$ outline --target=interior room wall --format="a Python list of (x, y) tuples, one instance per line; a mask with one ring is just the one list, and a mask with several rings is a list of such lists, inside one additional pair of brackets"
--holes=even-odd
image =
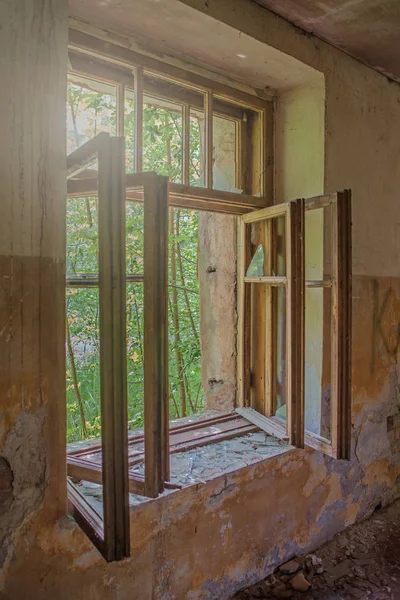
[[(132, 558), (117, 564), (106, 564), (74, 522), (65, 517), (54, 521), (50, 508), (64, 506), (63, 430), (65, 410), (62, 374), (64, 334), (63, 295), (63, 199), (64, 105), (66, 57), (65, 2), (17, 0), (2, 6), (2, 16), (13, 24), (1, 38), (0, 64), (4, 93), (1, 98), (2, 139), (1, 206), (6, 218), (1, 220), (2, 294), (6, 293), (0, 329), (1, 368), (2, 410), (1, 451), (12, 465), (15, 495), (7, 513), (6, 537), (2, 536), (1, 590), (5, 598), (24, 598), (27, 590), (38, 599), (117, 599), (229, 599), (233, 592), (262, 577), (276, 565), (298, 553), (311, 550), (346, 527), (399, 496), (400, 467), (399, 410), (398, 328), (400, 319), (398, 192), (400, 185), (400, 86), (319, 40), (300, 31), (248, 0), (185, 0), (184, 4), (197, 10), (191, 15), (194, 23), (204, 16), (261, 42), (268, 60), (270, 46), (280, 58), (280, 67), (293, 58), (325, 75), (325, 163), (324, 192), (350, 187), (353, 193), (353, 291), (352, 460), (338, 462), (310, 449), (296, 450), (145, 504), (132, 512)], [(18, 268), (23, 280), (16, 280), (15, 256), (28, 257)], [(31, 312), (20, 318), (21, 299)], [(34, 264), (38, 276), (29, 281)], [(11, 280), (16, 283), (11, 294), (7, 286)], [(32, 293), (32, 304), (25, 300)]]

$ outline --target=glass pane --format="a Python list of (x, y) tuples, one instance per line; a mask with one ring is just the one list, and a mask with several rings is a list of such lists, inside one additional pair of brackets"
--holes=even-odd
[(251, 262), (246, 272), (246, 277), (262, 277), (264, 274), (264, 251), (261, 243), (257, 248), (251, 260)]
[(263, 276), (286, 276), (286, 226), (284, 216), (253, 223), (247, 225), (247, 231), (246, 235), (250, 235), (251, 249), (251, 257), (247, 267), (246, 276), (258, 277)]
[(204, 152), (205, 126), (204, 110), (190, 108), (190, 136), (189, 159), (189, 177), (190, 185), (204, 187), (205, 183), (205, 156)]
[(100, 349), (99, 326), (99, 301), (98, 290), (94, 288), (80, 289), (74, 289), (68, 288), (66, 298), (67, 320), (67, 371), (66, 375), (67, 393), (67, 441), (72, 442), (94, 437), (99, 437), (101, 433), (100, 402)]
[(67, 101), (67, 153), (69, 153), (96, 135), (101, 132), (107, 132), (112, 135), (116, 135), (116, 90), (115, 86), (94, 80), (89, 78), (74, 74), (68, 76)]
[(215, 116), (213, 118), (213, 189), (235, 192), (242, 192), (236, 187), (237, 161), (237, 125), (234, 120)]
[(260, 113), (246, 109), (246, 115), (243, 124), (244, 131), (242, 136), (243, 150), (248, 161), (243, 170), (243, 187), (246, 192), (256, 196), (260, 196), (262, 191), (263, 182), (265, 175), (262, 165), (263, 147), (263, 142), (261, 137), (262, 127), (261, 117)]
[(276, 358), (276, 373), (274, 374), (276, 394), (276, 404), (275, 415), (281, 419), (286, 420), (286, 406), (287, 402), (286, 379), (287, 360), (286, 351), (286, 287), (273, 288), (274, 302), (276, 309), (276, 346), (274, 350)]
[(281, 216), (271, 221), (273, 243), (276, 249), (275, 256), (275, 264), (273, 268), (273, 273), (277, 276), (286, 276), (286, 222), (285, 217)]
[(126, 247), (127, 251), (126, 260), (126, 270), (128, 274), (136, 274), (143, 273), (144, 241), (143, 233), (144, 223), (144, 210), (143, 203), (128, 201), (126, 204)]
[(182, 182), (182, 153), (183, 131), (182, 106), (174, 102), (162, 98), (145, 95), (143, 110), (143, 171), (154, 171), (158, 174), (168, 176), (171, 182)]
[(97, 274), (98, 270), (98, 209), (97, 198), (67, 198), (66, 222), (67, 242), (67, 277), (72, 277), (81, 274)]
[(143, 284), (128, 282), (126, 295), (127, 303), (127, 370), (128, 392), (128, 425), (129, 429), (134, 429), (138, 427), (143, 427), (144, 423), (144, 353), (143, 349), (144, 337), (144, 313)]
[(330, 440), (331, 418), (330, 384), (331, 380), (330, 344), (331, 338), (331, 290), (327, 288), (306, 288), (305, 299), (305, 424), (306, 430)]
[(135, 120), (134, 109), (134, 91), (126, 88), (125, 91), (124, 116), (125, 138), (125, 149), (126, 171), (130, 173), (134, 172), (134, 124)]
[(324, 268), (323, 260), (324, 254), (324, 208), (305, 211), (305, 276), (306, 280), (322, 280)]

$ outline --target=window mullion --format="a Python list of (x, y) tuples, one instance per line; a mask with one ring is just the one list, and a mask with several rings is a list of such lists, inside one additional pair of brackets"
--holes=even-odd
[(305, 329), (304, 325), (305, 317), (304, 291), (305, 287), (304, 238), (304, 199), (299, 199), (290, 203), (287, 218), (286, 254), (287, 258), (287, 276), (288, 280), (286, 302), (287, 300), (287, 355), (288, 359), (287, 376), (287, 424), (289, 440), (292, 445), (299, 447), (304, 447), (304, 409)]
[(134, 68), (134, 172), (140, 172), (143, 170), (143, 68), (139, 66)]

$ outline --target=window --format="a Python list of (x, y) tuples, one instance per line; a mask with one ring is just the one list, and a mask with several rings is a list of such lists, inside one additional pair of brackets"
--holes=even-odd
[[(239, 287), (238, 412), (270, 433), (288, 441), (294, 446), (303, 447), (304, 443), (337, 458), (348, 458), (350, 450), (351, 291), (351, 202), (349, 190), (335, 194), (286, 203), (244, 215), (240, 220), (239, 239), (238, 283)], [(319, 383), (320, 391), (315, 400), (307, 386), (307, 369), (316, 370), (315, 363), (322, 365)], [(313, 213), (318, 217), (317, 232), (321, 237), (320, 244), (311, 243), (312, 229), (306, 227), (307, 220)], [(313, 321), (318, 310), (323, 315), (321, 340), (314, 334)], [(315, 256), (320, 249), (321, 257)]]
[[(72, 178), (97, 158), (98, 202), (98, 274), (82, 274), (67, 280), (67, 285), (74, 287), (98, 287), (100, 323), (100, 390), (101, 412), (101, 443), (90, 447), (90, 461), (83, 460), (85, 454), (79, 448), (68, 456), (68, 473), (70, 477), (83, 478), (103, 484), (103, 515), (99, 514), (69, 481), (69, 490), (72, 513), (108, 560), (118, 560), (130, 554), (129, 527), (129, 488), (155, 498), (163, 489), (168, 477), (168, 424), (167, 405), (168, 391), (167, 368), (167, 269), (168, 249), (167, 245), (168, 209), (167, 178), (150, 173), (138, 174), (131, 177), (131, 186), (142, 198), (144, 209), (144, 255), (143, 274), (126, 274), (125, 205), (125, 159), (123, 138), (112, 137), (102, 132), (68, 155), (68, 176)], [(145, 474), (143, 480), (128, 476), (127, 368), (126, 327), (126, 281), (142, 282), (144, 299), (144, 368), (145, 423), (144, 444)]]
[[(80, 407), (80, 388), (71, 345), (85, 345), (85, 356), (92, 359), (85, 370), (96, 381), (93, 402), (101, 405), (101, 417), (90, 423), (90, 443), (68, 449), (68, 490), (71, 512), (108, 561), (123, 559), (130, 551), (129, 515), (130, 493), (153, 498), (169, 489), (179, 488), (170, 479), (170, 456), (182, 450), (255, 432), (259, 428), (300, 448), (306, 444), (341, 459), (348, 456), (350, 417), (350, 192), (272, 206), (272, 103), (228, 88), (217, 83), (78, 32), (71, 32), (70, 57), (72, 68), (68, 101), (68, 200), (85, 209), (68, 211), (73, 226), (68, 231), (68, 300), (67, 344), (69, 352), (70, 386)], [(174, 207), (237, 215), (239, 221), (238, 254), (238, 410), (171, 427), (169, 421), (168, 334), (168, 249), (178, 238)], [(142, 396), (145, 429), (139, 433), (128, 431), (131, 394)], [(79, 480), (101, 485), (101, 502), (90, 502), (75, 483)], [(130, 382), (127, 366), (127, 340), (134, 359), (143, 357), (143, 374), (135, 369), (138, 381)], [(127, 330), (134, 306), (143, 337), (133, 341)], [(313, 314), (323, 314), (320, 344), (315, 347)], [(81, 339), (73, 329), (76, 316), (86, 319), (86, 333)], [(312, 213), (322, 238), (314, 245), (309, 223)], [(143, 226), (131, 230), (132, 214), (143, 216)], [(308, 366), (318, 360), (318, 378), (309, 379)], [(85, 287), (90, 291), (81, 302), (75, 302)], [(83, 254), (90, 245), (90, 261)], [(145, 465), (141, 473), (136, 470), (138, 463)], [(81, 413), (82, 428), (87, 427)]]
[[(84, 438), (94, 437), (85, 447), (78, 441), (67, 453), (69, 510), (108, 561), (117, 560), (129, 555), (129, 506), (131, 493), (154, 498), (173, 485), (169, 480), (169, 453), (256, 431), (253, 424), (235, 414), (202, 419), (201, 423), (176, 426), (169, 433), (169, 417), (167, 309), (168, 205), (238, 215), (266, 205), (271, 192), (269, 150), (262, 142), (260, 127), (266, 128), (272, 104), (182, 72), (169, 74), (166, 65), (147, 64), (143, 56), (109, 62), (105, 59), (107, 47), (118, 53), (117, 47), (104, 46), (102, 59), (92, 50), (100, 41), (72, 32), (72, 40), (79, 37), (79, 47), (72, 42), (70, 56), (71, 66), (68, 93), (68, 197), (69, 207), (67, 290), (68, 304), (67, 339), (73, 407), (82, 405), (82, 389), (73, 356), (73, 345), (90, 359), (83, 370), (96, 381), (92, 400), (101, 410), (101, 417), (86, 424), (84, 413), (78, 417)], [(128, 416), (130, 385), (127, 375), (126, 313), (136, 294), (142, 297), (143, 337), (141, 341), (144, 367), (143, 384), (137, 393), (142, 394), (144, 407), (144, 433), (139, 435), (128, 433)], [(91, 502), (76, 482), (81, 480), (102, 485), (100, 502)], [(143, 231), (130, 232), (129, 222), (131, 211), (143, 213)], [(79, 337), (75, 325), (77, 317), (85, 320), (85, 334)], [(134, 470), (138, 461), (145, 462), (142, 476)], [(90, 245), (90, 261), (85, 254)], [(83, 299), (78, 295), (89, 290)]]

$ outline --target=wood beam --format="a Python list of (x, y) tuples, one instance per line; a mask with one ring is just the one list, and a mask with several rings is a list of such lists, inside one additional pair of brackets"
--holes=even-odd
[[(170, 182), (168, 186), (169, 194), (169, 206), (188, 208), (195, 210), (204, 210), (210, 212), (217, 212), (240, 215), (268, 206), (268, 199), (248, 195), (209, 189)], [(67, 194), (69, 198), (80, 198), (98, 195), (97, 171), (91, 171), (86, 174), (90, 177), (83, 179), (70, 179), (67, 183)], [(135, 174), (126, 174), (126, 199), (143, 202), (143, 194)]]
[(99, 174), (99, 291), (100, 313), (100, 367), (102, 434), (102, 463), (104, 518), (104, 541), (107, 560), (119, 560), (130, 555), (127, 434), (126, 312), (125, 255), (125, 182), (124, 138), (112, 138), (100, 146), (98, 154)]
[(90, 166), (96, 161), (99, 149), (105, 142), (105, 140), (109, 138), (109, 133), (101, 132), (78, 148), (72, 152), (67, 157), (67, 178), (69, 179), (77, 175), (88, 168)]
[(145, 492), (147, 496), (156, 497), (164, 490), (164, 482), (169, 479), (169, 449), (168, 438), (169, 434), (168, 351), (168, 181), (166, 177), (151, 175), (144, 186), (144, 360), (144, 397), (145, 459)]
[(219, 98), (232, 101), (245, 108), (256, 110), (263, 109), (269, 100), (248, 94), (236, 88), (231, 88), (223, 83), (215, 81), (162, 61), (145, 54), (105, 41), (74, 29), (69, 29), (69, 49), (97, 58), (101, 57), (115, 64), (131, 68), (135, 66), (140, 66), (147, 71), (174, 82), (179, 83), (200, 91), (211, 89)]

